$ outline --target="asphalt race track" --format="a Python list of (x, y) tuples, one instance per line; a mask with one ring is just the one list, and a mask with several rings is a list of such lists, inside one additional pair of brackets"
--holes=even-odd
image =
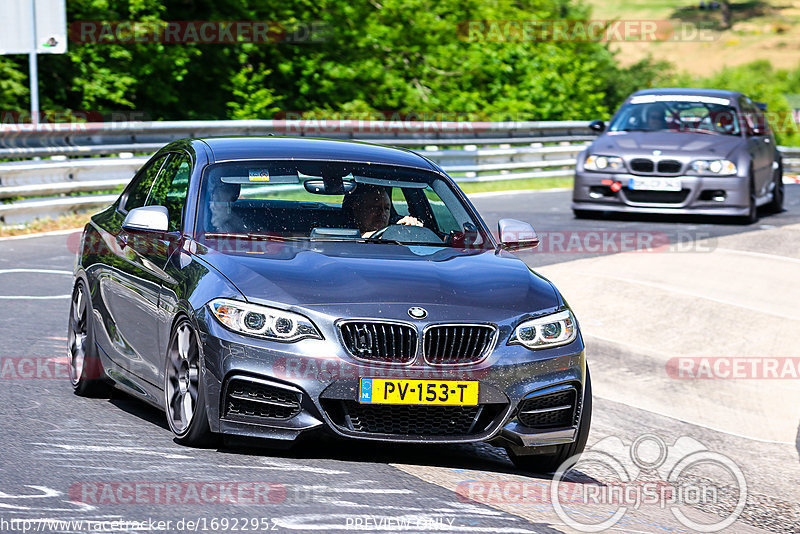
[[(530, 221), (543, 238), (539, 250), (521, 255), (529, 265), (555, 282), (577, 315), (585, 337), (596, 397), (589, 451), (623, 446), (615, 454), (636, 481), (662, 484), (673, 479), (662, 468), (701, 451), (710, 462), (682, 475), (702, 488), (714, 488), (714, 500), (627, 503), (611, 532), (693, 532), (689, 520), (710, 525), (727, 518), (746, 494), (746, 503), (728, 532), (800, 532), (800, 306), (800, 185), (787, 185), (786, 211), (745, 227), (717, 219), (617, 218), (574, 220), (569, 209), (569, 191), (475, 195), (474, 203), (493, 228), (502, 216)], [(118, 392), (109, 399), (75, 397), (65, 376), (66, 328), (76, 240), (73, 234), (0, 241), (0, 299), (5, 311), (0, 326), (0, 415), (2, 422), (0, 465), (0, 531), (58, 532), (130, 532), (333, 531), (547, 533), (580, 531), (575, 526), (605, 520), (621, 507), (614, 499), (562, 501), (559, 514), (550, 499), (550, 478), (517, 472), (502, 450), (487, 446), (391, 446), (331, 440), (303, 443), (285, 452), (229, 444), (213, 450), (188, 449), (173, 442), (163, 414)], [(573, 498), (588, 494), (584, 489), (606, 479), (608, 465), (588, 462), (569, 476)], [(737, 485), (738, 469), (746, 482), (746, 491)], [(52, 519), (84, 522), (57, 525)]]

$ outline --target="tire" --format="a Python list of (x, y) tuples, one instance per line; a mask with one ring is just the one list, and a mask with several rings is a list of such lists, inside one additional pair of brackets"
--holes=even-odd
[(216, 442), (216, 437), (210, 430), (206, 406), (205, 391), (201, 375), (202, 359), (198, 335), (188, 319), (184, 318), (177, 322), (170, 339), (165, 360), (164, 408), (169, 426), (179, 444), (195, 447), (204, 447), (212, 445)]
[(76, 395), (88, 397), (100, 397), (107, 396), (111, 389), (109, 382), (105, 378), (104, 370), (98, 355), (94, 337), (90, 294), (84, 281), (81, 279), (76, 283), (72, 294), (68, 330), (68, 365), (71, 384)]
[(508, 455), (517, 468), (524, 471), (541, 474), (547, 474), (555, 472), (568, 458), (573, 465), (577, 460), (577, 456), (584, 451), (591, 425), (592, 405), (592, 391), (589, 370), (587, 365), (586, 376), (586, 381), (583, 404), (576, 440), (572, 443), (557, 445), (556, 453), (543, 455), (536, 454), (526, 455), (515, 453), (511, 448), (507, 448)]
[(775, 187), (773, 191), (773, 198), (771, 202), (766, 205), (766, 210), (771, 214), (781, 213), (783, 209), (785, 193), (784, 189), (782, 165), (779, 165), (778, 169), (776, 169), (774, 179), (775, 183)]
[(752, 170), (751, 169), (749, 183), (749, 203), (748, 207), (749, 209), (748, 214), (739, 218), (740, 224), (749, 225), (756, 223), (758, 220), (758, 213), (757, 208), (755, 188)]

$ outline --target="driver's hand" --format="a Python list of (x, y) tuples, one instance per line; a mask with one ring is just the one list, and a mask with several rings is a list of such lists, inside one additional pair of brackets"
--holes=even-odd
[(394, 224), (403, 225), (417, 226), (422, 227), (423, 223), (418, 219), (412, 216), (406, 216), (401, 219)]

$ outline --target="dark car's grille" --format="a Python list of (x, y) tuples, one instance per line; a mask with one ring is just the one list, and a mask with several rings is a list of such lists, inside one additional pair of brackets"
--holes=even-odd
[(634, 190), (625, 188), (625, 196), (629, 201), (637, 203), (650, 203), (673, 204), (679, 204), (685, 201), (690, 191), (689, 189), (683, 189), (680, 191), (662, 191)]
[(397, 323), (375, 322), (347, 322), (339, 325), (342, 338), (346, 348), (353, 356), (359, 359), (385, 363), (405, 364), (413, 361), (416, 355), (417, 339), (416, 330), (411, 326)]
[(506, 406), (502, 404), (490, 404), (475, 406), (434, 406), (361, 404), (355, 401), (332, 401), (324, 403), (326, 410), (336, 424), (346, 430), (359, 433), (396, 435), (405, 437), (426, 436), (467, 436), (484, 432), (495, 421)]
[(275, 419), (288, 419), (298, 414), (301, 409), (299, 393), (278, 387), (267, 385), (238, 378), (229, 380), (226, 390), (224, 416), (244, 416)]
[(570, 426), (575, 423), (577, 412), (577, 392), (574, 387), (564, 390), (524, 400), (520, 405), (517, 418), (525, 427), (541, 429), (556, 428)]
[(495, 337), (495, 328), (488, 325), (436, 325), (426, 330), (424, 337), (424, 358), (427, 363), (437, 365), (448, 365), (473, 363), (482, 359), (491, 348)]
[(682, 164), (678, 161), (674, 160), (663, 160), (658, 162), (657, 168), (659, 173), (670, 174), (675, 174), (680, 173), (682, 168)]
[(652, 173), (654, 170), (654, 164), (652, 160), (646, 159), (638, 158), (632, 160), (630, 164), (632, 172), (641, 172)]

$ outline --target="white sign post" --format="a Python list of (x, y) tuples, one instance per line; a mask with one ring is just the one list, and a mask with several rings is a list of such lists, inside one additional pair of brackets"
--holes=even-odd
[(29, 54), (31, 106), (32, 123), (38, 126), (39, 120), (38, 69), (37, 54), (62, 54), (67, 52), (67, 31), (66, 0), (0, 0), (0, 55)]

